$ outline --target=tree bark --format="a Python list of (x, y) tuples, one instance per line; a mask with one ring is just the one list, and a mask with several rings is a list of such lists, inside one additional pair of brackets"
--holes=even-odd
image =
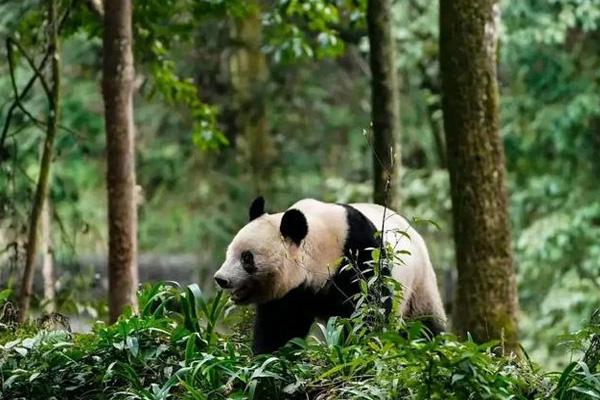
[(107, 151), (108, 226), (109, 230), (109, 259), (108, 263), (109, 287), (109, 316), (111, 323), (116, 320), (126, 306), (130, 306), (135, 310), (137, 306), (136, 291), (138, 283), (137, 258), (137, 213), (134, 138), (133, 104), (134, 70), (132, 47), (132, 0), (105, 0), (104, 5), (103, 63), (103, 92), (105, 108), (105, 116)]
[(249, 163), (255, 194), (262, 194), (266, 188), (270, 175), (273, 156), (273, 147), (268, 126), (265, 93), (268, 75), (268, 69), (265, 56), (261, 50), (262, 42), (262, 28), (260, 6), (258, 1), (252, 1), (249, 5), (249, 14), (243, 18), (234, 20), (231, 33), (232, 40), (236, 47), (230, 56), (230, 70), (231, 84), (234, 91), (236, 121), (235, 125), (240, 138), (243, 142), (241, 147), (244, 154), (244, 161)]
[(398, 207), (396, 189), (400, 156), (398, 141), (400, 133), (399, 118), (399, 92), (398, 77), (396, 68), (394, 42), (392, 32), (392, 13), (391, 0), (369, 0), (367, 6), (367, 16), (368, 32), (370, 48), (372, 121), (373, 125), (373, 156), (374, 202), (392, 207)]
[(58, 32), (59, 27), (58, 8), (58, 0), (48, 0), (49, 54), (51, 54), (51, 86), (48, 100), (49, 104), (46, 135), (42, 151), (39, 175), (34, 196), (30, 218), (24, 273), (22, 279), (19, 300), (19, 322), (23, 323), (27, 318), (29, 312), (35, 268), (35, 260), (38, 250), (38, 227), (43, 205), (47, 197), (54, 141), (57, 132), (60, 107), (60, 58)]
[[(583, 360), (587, 365), (590, 371), (596, 371), (596, 368), (600, 362), (600, 334), (596, 333), (591, 338), (589, 346), (584, 355)], [(600, 328), (600, 309), (596, 309), (593, 314), (589, 325), (595, 328)]]
[(42, 272), (44, 292), (44, 297), (43, 304), (45, 313), (51, 313), (56, 311), (55, 298), (55, 282), (53, 256), (52, 248), (51, 221), (51, 212), (49, 199), (46, 198), (42, 212), (41, 221), (42, 251)]
[(458, 273), (456, 306), (453, 315), (454, 328), (461, 336), (469, 332), (476, 341), (501, 340), (504, 350), (518, 352), (517, 322), (518, 302), (512, 256), (505, 181), (504, 151), (499, 132), (498, 101), (498, 90), (496, 74), (496, 61), (499, 9), (497, 0), (441, 0), (440, 17), (440, 55), (442, 82), (442, 101), (453, 209), (454, 233)]

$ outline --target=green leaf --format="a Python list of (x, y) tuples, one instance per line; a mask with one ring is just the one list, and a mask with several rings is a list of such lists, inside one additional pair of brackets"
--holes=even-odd
[(12, 292), (13, 291), (9, 288), (8, 288), (0, 291), (0, 303), (1, 303), (5, 301), (11, 296)]

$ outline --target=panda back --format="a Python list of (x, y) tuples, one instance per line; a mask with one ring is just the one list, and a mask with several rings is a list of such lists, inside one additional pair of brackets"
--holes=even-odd
[[(379, 242), (376, 237), (377, 230), (374, 219), (370, 218), (353, 205), (321, 202), (313, 199), (305, 199), (297, 202), (290, 208), (300, 210), (305, 216), (307, 220), (309, 235), (312, 246), (334, 250), (336, 260), (342, 256), (349, 257), (354, 253), (379, 246)], [(322, 261), (327, 264), (330, 260), (331, 256), (327, 255)], [(325, 253), (321, 251), (314, 255), (318, 256)]]
[[(327, 280), (333, 278), (339, 271), (336, 262), (342, 257), (348, 257), (360, 250), (362, 259), (369, 253), (365, 249), (379, 247), (379, 243), (374, 234), (383, 228), (385, 241), (397, 250), (408, 250), (411, 254), (403, 257), (403, 265), (396, 267), (392, 270), (392, 276), (397, 280), (409, 291), (414, 287), (416, 276), (423, 267), (424, 263), (428, 263), (425, 246), (421, 237), (404, 218), (392, 210), (375, 204), (367, 203), (340, 204), (324, 202), (312, 199), (302, 199), (289, 208), (297, 209), (303, 212), (307, 219), (309, 230), (306, 250), (309, 254), (309, 269), (312, 273), (307, 283), (314, 288), (321, 288)], [(398, 231), (406, 232), (410, 238), (398, 233)]]

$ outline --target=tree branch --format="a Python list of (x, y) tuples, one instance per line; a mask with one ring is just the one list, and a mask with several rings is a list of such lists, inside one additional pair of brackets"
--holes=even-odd
[[(21, 99), (25, 97), (29, 92), (33, 86), (39, 75), (34, 74), (27, 83), (23, 89), (20, 95), (15, 98), (7, 113), (6, 117), (0, 138), (0, 149), (3, 149), (8, 130), (11, 122), (14, 111), (16, 108), (20, 108), (19, 106)], [(48, 51), (44, 56), (38, 67), (38, 70), (42, 70), (44, 68), (49, 57)], [(2, 161), (0, 151), (0, 162)], [(10, 61), (9, 66), (10, 68)]]
[[(32, 58), (28, 54), (21, 44), (16, 40), (10, 37), (6, 39), (7, 50), (9, 57), (9, 62), (14, 69), (14, 61), (12, 58), (12, 49), (11, 44), (16, 46), (28, 63), (30, 67), (38, 78), (42, 86), (47, 97), (50, 102), (52, 101), (52, 96), (51, 91), (40, 69), (37, 68)], [(15, 96), (16, 94), (16, 83), (15, 85)], [(53, 107), (52, 102), (49, 106)], [(12, 76), (13, 80), (14, 85), (14, 76)]]
[[(11, 39), (9, 37), (6, 42), (8, 56), (9, 72), (11, 83), (13, 90), (15, 98), (15, 103), (20, 110), (29, 118), (35, 123), (39, 125), (43, 125), (44, 123), (31, 114), (24, 106), (22, 103), (19, 95), (15, 77), (14, 62), (12, 51), (11, 43)], [(35, 76), (43, 80), (43, 76), (37, 70)]]
[[(0, 164), (3, 160), (3, 154), (2, 149), (3, 149), (14, 111), (19, 107), (20, 100), (24, 98), (28, 93), (30, 91), (39, 75), (38, 74), (34, 74), (27, 83), (20, 95), (15, 98), (8, 111), (7, 114), (0, 137)], [(77, 0), (72, 0), (69, 4), (59, 22), (58, 31), (62, 30), (62, 28), (69, 15), (74, 3)], [(50, 56), (50, 52), (48, 49), (45, 53), (43, 58), (38, 67), (33, 69), (38, 72), (44, 69)]]

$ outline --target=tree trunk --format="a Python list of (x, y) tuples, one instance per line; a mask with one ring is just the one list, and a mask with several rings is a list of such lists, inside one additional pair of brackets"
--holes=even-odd
[(51, 313), (56, 311), (55, 298), (55, 283), (51, 233), (51, 212), (49, 199), (47, 197), (42, 211), (41, 222), (42, 250), (42, 272), (44, 292), (44, 297), (43, 304), (45, 313)]
[[(592, 336), (589, 346), (584, 355), (583, 360), (587, 365), (590, 371), (596, 371), (596, 368), (600, 362), (600, 334), (596, 333)], [(593, 314), (590, 322), (590, 326), (594, 328), (600, 328), (600, 309), (596, 309)]]
[[(427, 114), (428, 120), (432, 134), (439, 167), (443, 169), (447, 169), (446, 154), (446, 147), (444, 142), (442, 121), (441, 121), (435, 116), (440, 108), (440, 101), (427, 101)], [(428, 72), (427, 66), (425, 60), (417, 65), (422, 76), (421, 89), (429, 92), (426, 96), (439, 96), (441, 91), (440, 84), (437, 79), (433, 79)]]
[(505, 180), (504, 151), (499, 132), (498, 101), (498, 90), (496, 76), (496, 60), (499, 8), (496, 0), (441, 0), (440, 19), (440, 55), (443, 97), (442, 101), (453, 209), (454, 232), (458, 273), (456, 306), (453, 315), (454, 328), (461, 336), (469, 332), (477, 342), (500, 339), (506, 351), (517, 351), (517, 323), (518, 301), (512, 258)]
[(109, 317), (111, 322), (115, 321), (127, 305), (137, 309), (136, 291), (138, 282), (137, 261), (137, 214), (134, 137), (133, 102), (134, 69), (132, 47), (132, 0), (105, 0), (104, 7), (103, 62), (103, 92), (105, 107), (105, 116), (107, 151), (108, 226), (109, 230), (109, 259), (108, 263), (109, 287)]
[(370, 50), (372, 115), (373, 131), (373, 156), (374, 202), (392, 207), (397, 206), (396, 190), (400, 153), (398, 143), (400, 131), (399, 118), (399, 91), (398, 78), (395, 61), (395, 48), (392, 32), (392, 13), (391, 0), (369, 0), (367, 7), (367, 19)]
[(27, 318), (29, 311), (35, 268), (35, 261), (38, 249), (38, 227), (43, 205), (47, 197), (54, 141), (58, 127), (60, 92), (60, 61), (58, 31), (59, 27), (58, 8), (58, 0), (48, 0), (48, 12), (49, 42), (51, 58), (51, 86), (49, 96), (49, 106), (46, 137), (43, 145), (40, 170), (30, 216), (25, 266), (21, 284), (19, 303), (19, 322), (23, 323)]
[(267, 189), (273, 156), (273, 146), (269, 132), (267, 117), (265, 94), (268, 74), (268, 69), (265, 56), (261, 50), (262, 42), (262, 29), (260, 4), (256, 1), (252, 1), (249, 6), (249, 14), (243, 18), (235, 20), (231, 31), (232, 40), (236, 47), (232, 53), (230, 60), (230, 70), (231, 82), (234, 93), (236, 113), (236, 128), (240, 138), (243, 142), (241, 148), (244, 153), (244, 161), (249, 163), (255, 194), (263, 193)]
[(446, 152), (446, 148), (444, 142), (442, 122), (436, 117), (436, 113), (439, 111), (438, 104), (433, 103), (427, 106), (427, 114), (428, 120), (434, 141), (434, 144), (438, 161), (438, 164), (441, 169), (447, 169)]

